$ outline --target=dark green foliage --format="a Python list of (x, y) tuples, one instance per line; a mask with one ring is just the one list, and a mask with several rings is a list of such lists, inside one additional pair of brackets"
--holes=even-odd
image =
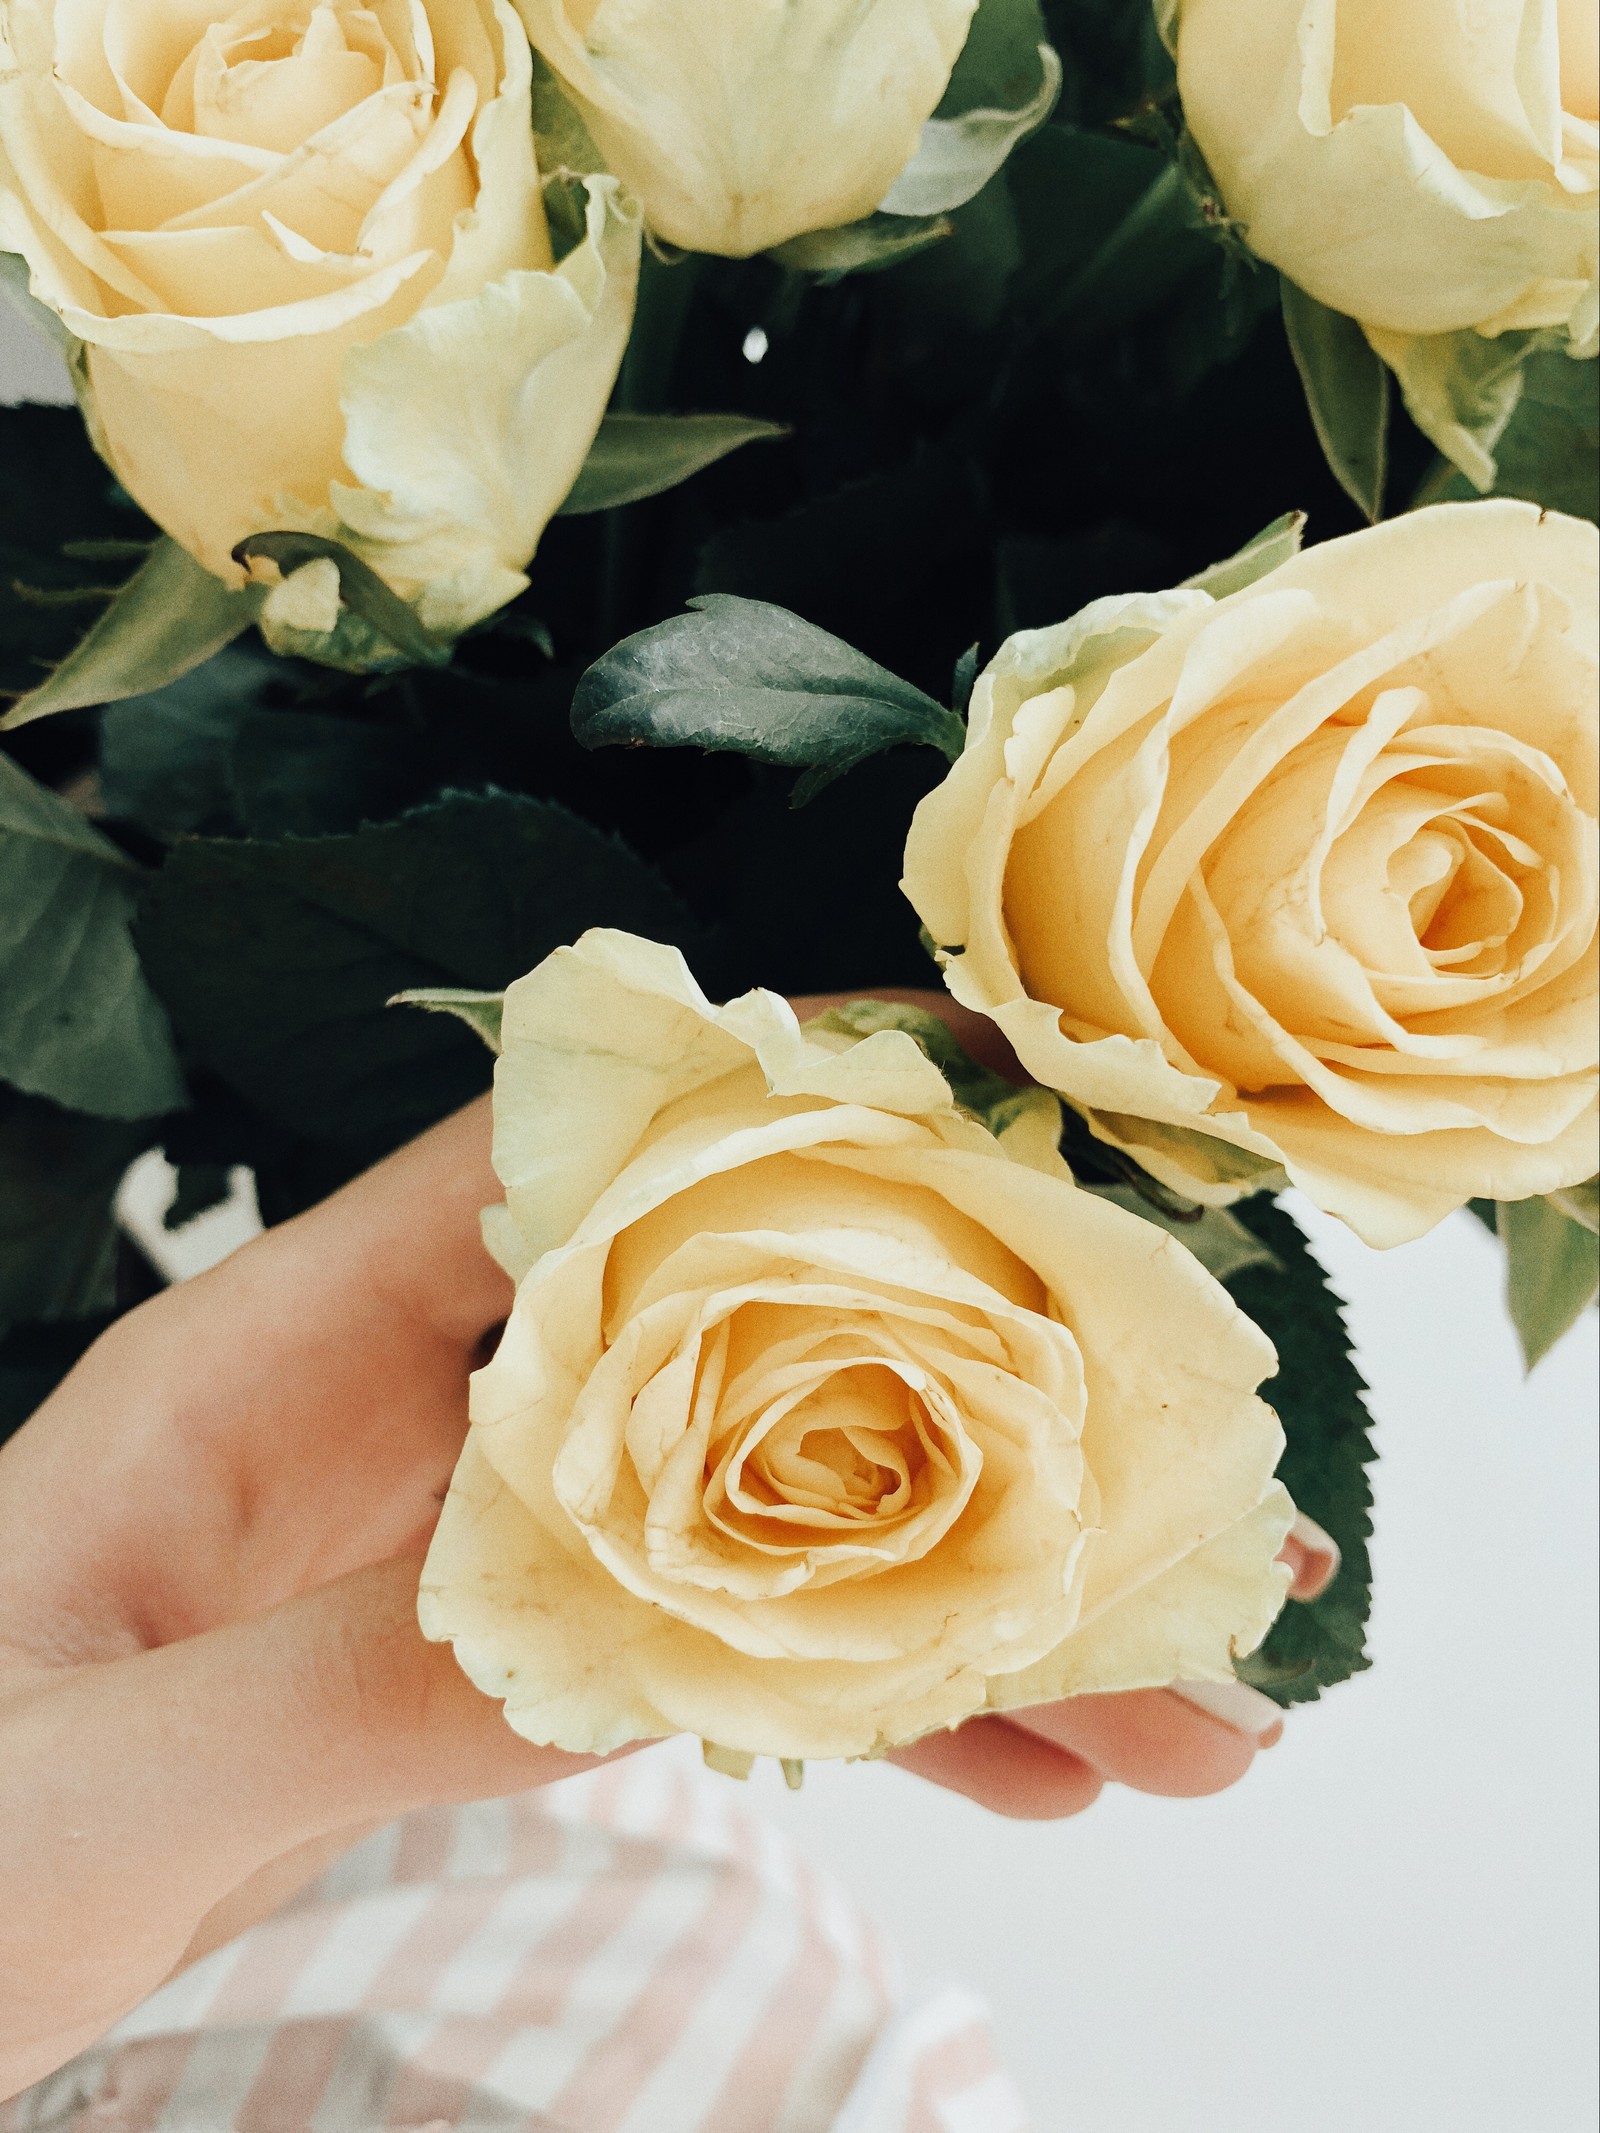
[(77, 1320), (110, 1311), (115, 1299), (117, 1237), (111, 1202), (126, 1166), (154, 1136), (148, 1125), (80, 1116), (46, 1101), (0, 1089), (0, 1337), (21, 1322)]
[(27, 404), (0, 408), (0, 694), (19, 694), (36, 685), (102, 611), (110, 593), (135, 568), (155, 530), (116, 488), (111, 475), (90, 446), (76, 410)]
[(1387, 469), (1387, 447), (1391, 394), (1390, 376), (1357, 322), (1325, 307), (1286, 279), (1281, 284), (1283, 313), (1290, 346), (1306, 392), (1308, 409), (1329, 464), (1347, 493), (1371, 522), (1382, 516)]
[(975, 13), (964, 45), (935, 116), (952, 117), (973, 109), (1012, 109), (1020, 107), (1038, 86), (1038, 46), (1049, 39), (1039, 0), (983, 0)]
[(318, 535), (294, 531), (272, 531), (253, 535), (235, 548), (235, 559), (243, 564), (264, 559), (276, 564), (285, 578), (311, 561), (332, 560), (338, 570), (340, 601), (386, 651), (422, 666), (447, 664), (451, 648), (431, 636), (413, 612), (367, 563), (336, 541)]
[(191, 840), (179, 845), (149, 893), (138, 930), (146, 968), (172, 1015), (181, 1045), (281, 1133), (296, 1140), (356, 1142), (368, 1152), (397, 1144), (487, 1086), (490, 1059), (481, 1045), (454, 1020), (386, 1006), (407, 987), (447, 984), (498, 990), (592, 925), (615, 925), (694, 946), (694, 928), (656, 875), (624, 847), (553, 804), (510, 795), (453, 795), (395, 822), (344, 836), (258, 841)]
[(0, 1080), (107, 1119), (149, 1117), (179, 1106), (183, 1091), (164, 1017), (139, 967), (128, 931), (141, 871), (68, 801), (38, 783), (7, 757), (0, 759)]
[(848, 646), (782, 608), (723, 594), (702, 594), (691, 603), (691, 611), (623, 641), (587, 671), (573, 699), (574, 735), (587, 747), (627, 744), (724, 750), (808, 771), (795, 790), (797, 803), (864, 759), (903, 742), (930, 745), (952, 758), (961, 751), (965, 730), (959, 717)]
[(101, 720), (100, 784), (106, 812), (167, 841), (186, 834), (271, 836), (328, 834), (394, 816), (425, 797), (440, 767), (438, 751), (425, 736), (409, 735), (391, 723), (360, 716), (361, 705), (341, 703), (341, 716), (314, 708), (329, 692), (323, 670), (272, 657), (255, 639), (232, 646), (160, 691), (110, 706)]
[[(1576, 361), (1560, 350), (1543, 350), (1527, 360), (1519, 402), (1495, 449), (1497, 471), (1492, 493), (1527, 500), (1600, 523), (1600, 365), (1593, 360)], [(1468, 500), (1478, 492), (1465, 476), (1441, 460), (1417, 501)]]
[(1283, 1270), (1251, 1267), (1226, 1282), (1238, 1305), (1271, 1337), (1279, 1353), (1279, 1371), (1261, 1390), (1278, 1413), (1288, 1442), (1278, 1472), (1298, 1506), (1326, 1530), (1341, 1547), (1341, 1569), (1328, 1591), (1310, 1603), (1289, 1602), (1259, 1651), (1239, 1667), (1244, 1678), (1286, 1705), (1306, 1701), (1371, 1664), (1363, 1643), (1371, 1596), (1371, 1490), (1365, 1468), (1375, 1456), (1363, 1382), (1354, 1364), (1340, 1306), (1298, 1227), (1284, 1210), (1262, 1196), (1240, 1202), (1232, 1212), (1273, 1252)]

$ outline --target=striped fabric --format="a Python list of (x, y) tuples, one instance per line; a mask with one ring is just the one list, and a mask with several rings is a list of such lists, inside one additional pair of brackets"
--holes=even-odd
[(691, 1768), (673, 1750), (649, 1752), (540, 1792), (501, 1802), (417, 1812), (362, 1843), (284, 1910), (172, 1980), (89, 2051), (0, 2110), (0, 2133), (492, 2133), (1026, 2133), (1026, 2109), (996, 2060), (982, 2003), (956, 1989), (905, 2004), (886, 1946), (845, 1896), (746, 1809), (739, 1787)]

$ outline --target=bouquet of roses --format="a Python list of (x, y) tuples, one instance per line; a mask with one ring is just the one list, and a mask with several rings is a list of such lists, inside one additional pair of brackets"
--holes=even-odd
[[(875, 1754), (971, 1717), (1103, 1690), (1242, 1682), (1288, 1704), (1364, 1665), (1370, 1446), (1360, 1378), (1287, 1188), (1389, 1250), (1469, 1204), (1504, 1242), (1508, 1303), (1531, 1366), (1597, 1290), (1597, 80), (1593, 25), (1556, 0), (1489, 6), (1471, 36), (1418, 1), (1160, 0), (221, 0), (0, 0), (0, 267), (58, 354), (56, 398), (0, 409), (0, 1432), (14, 1427), (156, 1274), (117, 1220), (122, 1178), (153, 1149), (175, 1170), (174, 1225), (251, 1180), (265, 1221), (295, 1215), (493, 1081), (497, 1203), (485, 1243), (517, 1284), (421, 1578), (421, 1622), (530, 1739), (581, 1752), (686, 1731), (723, 1767)], [(1340, 1564), (1317, 1597), (1284, 1607), (1297, 1544)]]

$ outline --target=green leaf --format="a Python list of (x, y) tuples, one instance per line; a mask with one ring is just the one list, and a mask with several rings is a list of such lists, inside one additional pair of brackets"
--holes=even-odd
[(1277, 1271), (1255, 1266), (1230, 1277), (1226, 1284), (1239, 1306), (1273, 1339), (1280, 1367), (1261, 1394), (1278, 1412), (1287, 1442), (1278, 1472), (1298, 1507), (1330, 1533), (1341, 1550), (1341, 1567), (1330, 1587), (1314, 1602), (1289, 1602), (1258, 1652), (1238, 1664), (1241, 1677), (1286, 1705), (1307, 1701), (1370, 1664), (1364, 1645), (1370, 1604), (1371, 1493), (1366, 1468), (1374, 1456), (1364, 1384), (1354, 1365), (1340, 1307), (1299, 1228), (1282, 1208), (1261, 1195), (1236, 1204), (1233, 1216), (1272, 1252)]
[(453, 1015), (475, 1032), (495, 1056), (502, 1052), (503, 992), (481, 992), (458, 988), (411, 988), (394, 996), (390, 1006), (409, 1006)]
[(863, 1038), (882, 1030), (897, 1030), (909, 1035), (943, 1076), (955, 1101), (985, 1124), (1011, 1108), (1020, 1091), (1017, 1084), (975, 1062), (940, 1016), (911, 1003), (868, 997), (844, 1002), (814, 1018), (807, 1026)]
[[(1600, 365), (1593, 359), (1576, 359), (1559, 349), (1540, 349), (1527, 356), (1519, 371), (1521, 390), (1510, 416), (1494, 442), (1491, 494), (1518, 498), (1600, 523)], [(1472, 499), (1481, 488), (1445, 457), (1417, 495), (1415, 504)]]
[(282, 663), (258, 647), (234, 644), (163, 688), (107, 707), (101, 721), (100, 786), (105, 811), (113, 819), (130, 821), (163, 839), (230, 827), (235, 813), (228, 768), (232, 746), (245, 716), (262, 705), (284, 670)]
[(107, 703), (160, 688), (203, 662), (244, 631), (255, 620), (262, 596), (258, 588), (230, 590), (170, 539), (162, 537), (48, 679), (21, 697), (0, 721), (0, 728), (14, 727), (55, 712)]
[(1386, 475), (1390, 391), (1388, 371), (1356, 321), (1323, 306), (1285, 278), (1281, 284), (1283, 316), (1290, 347), (1305, 390), (1310, 417), (1329, 466), (1339, 483), (1372, 523), (1381, 518)]
[(1149, 146), (1057, 124), (1041, 130), (1019, 148), (1012, 166), (1025, 258), (1018, 297), (1068, 350), (1147, 318), (1170, 304), (1182, 286), (1214, 264), (1214, 250), (1190, 182), (1179, 165)]
[(943, 121), (971, 111), (1020, 105), (1037, 89), (1041, 71), (1039, 48), (1051, 41), (1039, 0), (979, 0), (965, 41), (934, 116)]
[(1259, 580), (1299, 553), (1307, 514), (1292, 510), (1272, 522), (1231, 557), (1207, 567), (1184, 581), (1185, 588), (1203, 590), (1219, 601)]
[(1051, 45), (1041, 40), (1035, 47), (1035, 79), (1016, 106), (985, 104), (963, 110), (957, 117), (934, 116), (924, 123), (917, 151), (880, 203), (880, 213), (927, 218), (950, 212), (975, 196), (996, 174), (1018, 143), (1043, 125), (1059, 97), (1062, 80), (1061, 62)]
[(1600, 1176), (1572, 1187), (1558, 1189), (1545, 1196), (1561, 1213), (1590, 1231), (1600, 1233)]
[(85, 1117), (43, 1100), (0, 1091), (0, 1336), (19, 1323), (71, 1320), (109, 1311), (114, 1304), (117, 1241), (112, 1203), (124, 1171), (149, 1140), (149, 1129), (125, 1122)]
[(1589, 1224), (1568, 1214), (1549, 1197), (1497, 1203), (1496, 1228), (1506, 1251), (1506, 1301), (1529, 1371), (1533, 1369), (1600, 1294), (1600, 1238)]
[(270, 1121), (294, 1136), (392, 1146), (468, 1099), (487, 1083), (489, 1061), (480, 1045), (449, 1016), (395, 1013), (386, 1003), (415, 987), (498, 991), (592, 925), (616, 926), (699, 949), (699, 932), (653, 870), (626, 847), (553, 803), (493, 793), (454, 794), (390, 823), (340, 836), (261, 842), (191, 840), (178, 845), (147, 896), (138, 931), (145, 965), (187, 1048)]
[(155, 531), (115, 488), (110, 473), (92, 449), (77, 411), (59, 406), (0, 406), (0, 696), (23, 695), (66, 655), (146, 551)]
[(1496, 483), (1498, 446), (1520, 403), (1529, 358), (1557, 337), (1546, 329), (1518, 330), (1487, 337), (1469, 329), (1434, 335), (1405, 335), (1369, 326), (1365, 331), (1374, 348), (1395, 375), (1412, 422), (1470, 479), (1466, 495), (1488, 492)]
[(743, 445), (782, 438), (790, 433), (783, 424), (741, 415), (703, 414), (682, 415), (617, 413), (606, 415), (576, 482), (560, 509), (561, 515), (581, 515), (619, 507), (669, 490)]
[(1180, 1210), (1155, 1199), (1149, 1189), (1142, 1190), (1130, 1184), (1089, 1185), (1096, 1196), (1109, 1201), (1165, 1230), (1188, 1249), (1217, 1280), (1226, 1282), (1251, 1267), (1282, 1268), (1271, 1250), (1228, 1209), (1194, 1206)]
[(917, 217), (879, 212), (848, 225), (803, 233), (773, 248), (767, 256), (791, 273), (814, 276), (827, 285), (850, 274), (877, 271), (909, 258), (950, 235), (953, 226), (945, 216)]
[(965, 743), (961, 719), (848, 645), (780, 607), (721, 593), (699, 595), (688, 612), (624, 640), (587, 670), (578, 685), (571, 712), (573, 734), (585, 748), (627, 744), (733, 751), (763, 762), (802, 767), (809, 773), (796, 787), (796, 805), (855, 764), (895, 744), (927, 744), (954, 758)]
[(100, 785), (106, 813), (169, 841), (186, 834), (309, 835), (351, 830), (364, 820), (387, 820), (423, 798), (438, 781), (438, 743), (387, 723), (291, 709), (307, 672), (249, 643), (233, 646), (165, 689), (109, 707), (101, 720)]
[(140, 870), (63, 799), (39, 785), (7, 757), (0, 756), (0, 1076), (17, 1088), (102, 1118), (135, 1120), (181, 1107), (185, 1094), (164, 1015), (141, 973), (128, 930), (141, 879)]
[(285, 579), (312, 561), (330, 560), (339, 572), (340, 625), (330, 632), (294, 634), (294, 641), (274, 646), (351, 672), (380, 671), (396, 663), (438, 667), (449, 663), (453, 647), (428, 631), (412, 610), (369, 565), (336, 540), (298, 531), (270, 531), (251, 536), (233, 549), (234, 559), (245, 565), (262, 558), (276, 564)]

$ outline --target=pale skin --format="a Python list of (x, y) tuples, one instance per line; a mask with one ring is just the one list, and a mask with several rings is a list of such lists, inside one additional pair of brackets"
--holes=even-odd
[[(589, 1768), (592, 1760), (529, 1745), (416, 1626), (417, 1571), (467, 1425), (467, 1382), (509, 1309), (510, 1285), (481, 1248), (478, 1212), (495, 1197), (487, 1100), (456, 1114), (316, 1208), (119, 1320), (0, 1454), (0, 1978), (0, 2098), (17, 2093), (91, 2043), (170, 1974), (273, 1910), (365, 1831), (423, 1804), (507, 1795)], [(1086, 1698), (968, 1725), (897, 1752), (901, 1767), (1006, 1815), (1046, 1818), (1080, 1813), (1108, 1780), (1167, 1795), (1209, 1793), (1236, 1782), (1263, 1744), (1164, 1692)], [(1290, 1544), (1297, 1593), (1319, 1590), (1332, 1565)]]

